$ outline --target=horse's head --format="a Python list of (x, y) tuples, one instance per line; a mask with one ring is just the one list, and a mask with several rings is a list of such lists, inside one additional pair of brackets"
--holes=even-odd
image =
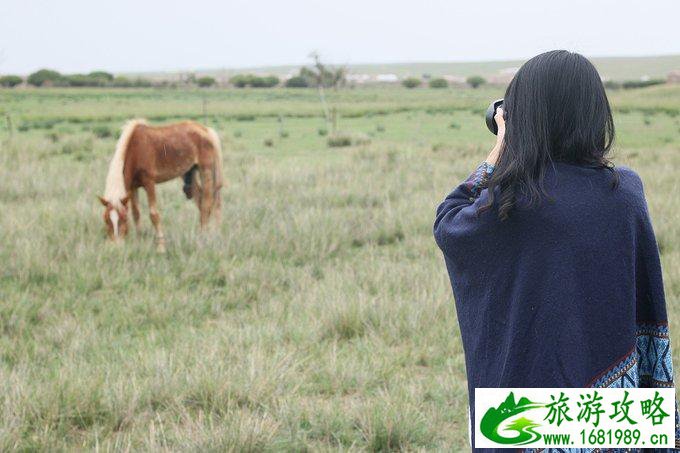
[(103, 218), (106, 225), (108, 238), (113, 241), (116, 242), (125, 238), (128, 229), (127, 222), (127, 208), (126, 206), (129, 199), (127, 196), (119, 201), (119, 203), (113, 203), (100, 196), (99, 195), (99, 200), (105, 208)]

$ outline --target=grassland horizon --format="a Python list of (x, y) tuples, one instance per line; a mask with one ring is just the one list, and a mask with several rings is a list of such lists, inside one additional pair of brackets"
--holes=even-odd
[[(420, 77), (425, 74), (435, 77), (446, 75), (455, 75), (463, 77), (478, 75), (487, 78), (497, 74), (502, 70), (521, 66), (527, 60), (517, 59), (509, 60), (500, 59), (496, 60), (460, 61), (424, 61), (344, 64), (336, 61), (334, 66), (345, 66), (350, 73), (362, 73), (372, 75), (391, 73), (401, 77)], [(645, 77), (665, 79), (670, 71), (680, 70), (680, 54), (666, 54), (662, 55), (616, 56), (595, 56), (589, 57), (604, 79), (618, 81), (639, 79)], [(212, 68), (208, 67), (186, 68), (182, 70), (170, 71), (138, 71), (132, 72), (120, 71), (121, 75), (136, 76), (166, 77), (178, 74), (193, 73), (218, 77), (246, 73), (269, 74), (284, 76), (293, 72), (309, 62), (302, 62), (298, 64), (263, 66)]]

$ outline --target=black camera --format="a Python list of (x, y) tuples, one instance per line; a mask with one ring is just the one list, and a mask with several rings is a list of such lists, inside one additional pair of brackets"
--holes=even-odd
[(494, 118), (497, 108), (502, 107), (504, 99), (499, 99), (492, 102), (489, 106), (486, 112), (486, 124), (489, 130), (496, 136), (498, 132), (498, 127), (496, 122)]

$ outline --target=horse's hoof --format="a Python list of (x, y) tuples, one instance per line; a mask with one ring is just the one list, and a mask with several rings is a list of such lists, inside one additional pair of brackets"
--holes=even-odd
[(166, 253), (166, 249), (165, 245), (161, 243), (157, 245), (156, 250), (157, 252), (162, 254)]

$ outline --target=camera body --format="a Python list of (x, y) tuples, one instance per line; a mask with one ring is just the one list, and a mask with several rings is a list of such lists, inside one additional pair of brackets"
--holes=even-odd
[(488, 129), (496, 136), (498, 132), (498, 127), (496, 122), (494, 118), (497, 108), (501, 107), (503, 105), (504, 99), (499, 99), (492, 102), (489, 106), (486, 112), (486, 116), (485, 118)]

